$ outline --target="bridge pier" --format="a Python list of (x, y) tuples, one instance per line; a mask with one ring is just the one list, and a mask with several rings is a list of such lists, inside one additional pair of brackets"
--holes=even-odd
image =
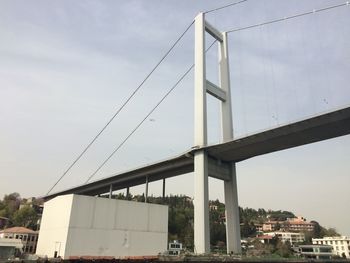
[(194, 160), (194, 178), (195, 182), (194, 195), (194, 240), (195, 252), (201, 254), (210, 252), (210, 238), (209, 217), (208, 178), (208, 160), (207, 153), (203, 150), (195, 153)]
[(109, 195), (109, 199), (113, 198), (112, 197), (113, 191), (113, 186), (114, 185), (110, 184)]
[(165, 199), (165, 179), (164, 177), (163, 182), (162, 194), (163, 202)]
[(232, 163), (230, 169), (230, 177), (231, 177), (229, 181), (224, 181), (224, 187), (225, 207), (226, 229), (226, 238), (227, 254), (236, 253), (241, 253), (241, 247), (240, 226), (239, 213), (238, 198), (237, 187), (236, 172), (236, 168), (235, 163)]
[(145, 203), (147, 203), (148, 199), (147, 201), (148, 197), (148, 188), (149, 180), (148, 176), (146, 176), (145, 191)]

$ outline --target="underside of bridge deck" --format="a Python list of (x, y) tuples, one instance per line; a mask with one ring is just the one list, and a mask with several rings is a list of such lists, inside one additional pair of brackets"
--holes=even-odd
[[(350, 107), (338, 110), (265, 131), (223, 143), (205, 147), (210, 159), (209, 176), (219, 177), (222, 172), (221, 180), (225, 178), (225, 170), (229, 162), (239, 162), (257, 156), (278, 151), (350, 134)], [(146, 177), (149, 182), (155, 181), (188, 173), (193, 172), (194, 168), (194, 163), (193, 156), (195, 152), (204, 148), (198, 148), (194, 147), (179, 156), (125, 172), (114, 175), (110, 177), (62, 191), (43, 197), (47, 200), (59, 195), (70, 194), (96, 195), (109, 192), (112, 184), (112, 190), (117, 190), (146, 183)]]

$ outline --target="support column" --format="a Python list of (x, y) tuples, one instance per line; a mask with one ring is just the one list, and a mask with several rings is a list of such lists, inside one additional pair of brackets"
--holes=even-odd
[(129, 200), (130, 190), (129, 186), (128, 188), (127, 186), (126, 193), (126, 199)]
[(194, 178), (195, 182), (194, 197), (194, 239), (195, 253), (201, 254), (210, 252), (210, 240), (209, 217), (208, 187), (208, 160), (207, 155), (205, 151), (199, 151), (195, 153), (194, 160)]
[(145, 193), (145, 203), (147, 203), (148, 193), (148, 185), (149, 181), (148, 180), (148, 176), (146, 176), (146, 180)]
[[(194, 251), (199, 254), (210, 253), (209, 211), (208, 196), (208, 170), (207, 155), (205, 151), (197, 151), (194, 156), (194, 220)], [(206, 100), (206, 87), (205, 64), (205, 27), (204, 14), (200, 13), (195, 19), (195, 66), (194, 70), (195, 86), (195, 93), (194, 97), (195, 101), (195, 114), (194, 119), (195, 123), (194, 127), (195, 131), (195, 146), (205, 146), (207, 143), (207, 123)]]
[(110, 188), (109, 195), (109, 199), (113, 198), (112, 197), (113, 190), (113, 186), (111, 183)]
[(236, 168), (235, 163), (231, 163), (230, 171), (231, 181), (224, 181), (225, 210), (226, 222), (226, 238), (227, 252), (228, 254), (232, 253), (239, 254), (241, 253), (241, 247), (240, 224), (239, 215), (238, 198), (237, 187), (236, 172)]
[(163, 180), (163, 185), (162, 194), (163, 202), (165, 198), (165, 177)]
[[(236, 169), (235, 163), (232, 163), (230, 169), (230, 175), (231, 179), (228, 181), (224, 181), (225, 208), (226, 222), (226, 232), (227, 254), (232, 252), (237, 254), (241, 253), (241, 247), (240, 226), (239, 217), (238, 196), (237, 192)], [(227, 33), (223, 33), (223, 42), (220, 43), (219, 48), (219, 55), (220, 53), (219, 62), (220, 83), (221, 89), (223, 89), (226, 93), (226, 101), (221, 102), (221, 119), (222, 139), (222, 143), (233, 139), (232, 109), (230, 89), (229, 62), (227, 40)]]

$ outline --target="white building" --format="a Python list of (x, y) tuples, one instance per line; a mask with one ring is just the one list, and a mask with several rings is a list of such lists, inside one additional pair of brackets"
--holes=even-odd
[(346, 258), (350, 258), (350, 238), (345, 236), (338, 236), (336, 237), (331, 237), (317, 238), (313, 238), (312, 241), (313, 244), (328, 245), (332, 246), (333, 248), (333, 254), (341, 257), (345, 254)]
[(8, 260), (9, 259), (13, 259), (19, 256), (23, 251), (23, 245), (20, 239), (14, 239), (0, 238), (0, 262), (3, 262)]
[(307, 259), (327, 260), (331, 260), (332, 258), (332, 247), (327, 245), (301, 245), (297, 247), (297, 252), (300, 257), (303, 257)]
[(265, 235), (272, 236), (277, 236), (280, 241), (285, 242), (287, 241), (292, 245), (293, 245), (304, 242), (305, 240), (305, 236), (303, 233), (285, 232), (279, 231), (275, 231), (277, 232), (273, 232), (265, 233)]
[(30, 229), (23, 227), (12, 227), (0, 231), (0, 238), (9, 239), (16, 239), (20, 240), (23, 244), (23, 252), (32, 254), (35, 253), (38, 239), (38, 231), (34, 231)]
[(90, 256), (94, 257), (103, 256), (113, 257), (142, 256), (153, 256), (159, 253), (167, 250), (168, 220), (168, 206), (120, 200), (76, 195), (63, 195), (55, 198), (45, 203), (37, 248), (37, 255), (46, 255), (49, 257), (59, 256), (65, 259), (76, 256)]
[(173, 240), (175, 241), (169, 243), (168, 251), (169, 255), (179, 255), (181, 252), (183, 248), (181, 243), (176, 240)]

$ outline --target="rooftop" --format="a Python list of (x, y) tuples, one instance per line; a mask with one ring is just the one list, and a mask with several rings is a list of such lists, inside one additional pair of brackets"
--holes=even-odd
[(12, 228), (8, 228), (0, 231), (0, 233), (12, 233), (29, 234), (36, 234), (37, 232), (38, 231), (34, 231), (30, 229), (23, 227), (10, 227)]

